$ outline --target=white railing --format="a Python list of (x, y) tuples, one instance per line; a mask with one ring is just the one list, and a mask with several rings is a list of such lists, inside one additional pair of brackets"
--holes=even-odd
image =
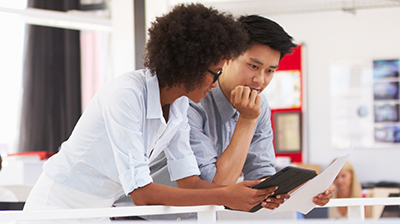
[[(82, 209), (57, 210), (45, 211), (0, 211), (0, 223), (15, 221), (40, 221), (51, 220), (82, 219), (88, 219), (110, 217), (122, 217), (148, 215), (168, 214), (185, 213), (192, 213), (194, 212), (198, 214), (198, 222), (208, 223), (217, 221), (216, 212), (224, 210), (224, 206), (216, 206), (211, 205), (207, 206), (184, 206), (180, 207), (172, 206), (142, 206), (124, 207), (104, 208)], [(400, 200), (399, 196), (394, 198), (360, 198), (338, 199), (331, 199), (329, 203), (322, 207), (348, 207), (348, 219), (354, 221), (356, 220), (361, 221), (365, 220), (364, 210), (365, 206), (382, 205), (400, 205)]]
[(169, 206), (140, 206), (124, 207), (104, 208), (82, 209), (55, 210), (25, 211), (0, 211), (0, 223), (14, 221), (38, 221), (76, 219), (88, 219), (108, 217), (125, 217), (129, 216), (152, 215), (164, 214), (187, 213), (191, 213), (196, 212), (198, 215), (198, 222), (216, 222), (216, 211), (224, 210), (224, 206), (218, 206), (210, 205), (208, 206), (185, 206), (181, 207)]
[(380, 205), (400, 205), (400, 198), (398, 197), (391, 197), (389, 198), (357, 198), (335, 199), (331, 199), (329, 203), (322, 207), (348, 207), (348, 219), (351, 220), (365, 220), (365, 206)]

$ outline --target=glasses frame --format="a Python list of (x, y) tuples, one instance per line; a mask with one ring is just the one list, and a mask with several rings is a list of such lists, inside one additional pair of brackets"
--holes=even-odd
[(213, 83), (215, 83), (218, 79), (222, 73), (222, 70), (220, 70), (220, 71), (216, 73), (209, 69), (206, 70), (213, 75), (214, 75), (214, 78)]

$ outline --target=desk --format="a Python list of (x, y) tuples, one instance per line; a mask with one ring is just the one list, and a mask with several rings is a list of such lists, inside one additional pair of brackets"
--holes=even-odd
[[(400, 193), (400, 189), (398, 188), (374, 187), (376, 188), (368, 189), (366, 196), (368, 198), (388, 198), (390, 193)], [(381, 205), (375, 205), (370, 207), (368, 206), (366, 211), (369, 216), (374, 219), (379, 219), (381, 215), (384, 208), (384, 205), (380, 204)]]

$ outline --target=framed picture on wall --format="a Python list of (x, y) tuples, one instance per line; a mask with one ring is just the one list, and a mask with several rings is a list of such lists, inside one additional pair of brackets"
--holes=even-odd
[(301, 132), (301, 112), (275, 112), (274, 115), (274, 123), (275, 145), (275, 149), (277, 153), (287, 153), (300, 152), (302, 151)]

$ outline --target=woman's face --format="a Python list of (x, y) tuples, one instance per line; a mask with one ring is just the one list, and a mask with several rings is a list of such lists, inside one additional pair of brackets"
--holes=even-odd
[(352, 172), (348, 170), (342, 169), (339, 173), (334, 181), (334, 185), (335, 185), (338, 191), (346, 189), (350, 189), (351, 188), (352, 180)]
[[(206, 97), (211, 90), (213, 88), (217, 87), (217, 82), (214, 82), (214, 76), (211, 72), (207, 71), (206, 72), (206, 76), (205, 80), (202, 85), (198, 87), (192, 91), (187, 93), (186, 96), (193, 101), (193, 102), (198, 103), (205, 97)], [(222, 68), (225, 62), (225, 60), (221, 60), (218, 64), (214, 65), (213, 63), (208, 69), (214, 73), (222, 72)]]

